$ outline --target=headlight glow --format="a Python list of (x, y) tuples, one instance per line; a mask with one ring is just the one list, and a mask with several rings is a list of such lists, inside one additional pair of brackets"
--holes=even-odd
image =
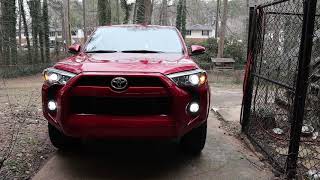
[(57, 107), (56, 104), (57, 103), (53, 101), (49, 101), (48, 104), (48, 109), (51, 111), (55, 111)]
[(191, 103), (189, 107), (189, 111), (192, 113), (197, 113), (198, 112), (200, 108), (198, 103), (194, 102), (192, 103)]
[(43, 73), (45, 82), (49, 83), (51, 85), (56, 84), (65, 85), (67, 82), (69, 80), (75, 76), (77, 75), (69, 72), (68, 72), (52, 68), (47, 68), (49, 69), (45, 69)]
[(190, 75), (189, 78), (189, 82), (193, 85), (198, 85), (200, 81), (200, 79), (198, 75), (199, 74), (192, 74), (194, 75)]
[(181, 87), (189, 87), (187, 86), (197, 87), (206, 83), (207, 79), (207, 76), (205, 71), (199, 69), (197, 70), (188, 71), (176, 73), (167, 75), (174, 83)]

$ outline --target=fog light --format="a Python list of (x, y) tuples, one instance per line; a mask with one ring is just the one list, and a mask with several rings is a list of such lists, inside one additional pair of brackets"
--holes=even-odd
[(56, 107), (56, 102), (53, 101), (49, 101), (48, 104), (48, 108), (51, 112), (52, 111), (56, 110), (57, 106)]
[(195, 102), (194, 102), (192, 103), (191, 103), (189, 107), (189, 111), (192, 113), (197, 113), (199, 110), (199, 104)]

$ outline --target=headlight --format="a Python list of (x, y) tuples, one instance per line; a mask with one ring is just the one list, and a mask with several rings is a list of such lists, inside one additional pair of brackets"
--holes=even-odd
[(56, 84), (65, 85), (67, 82), (68, 81), (75, 76), (77, 75), (69, 72), (68, 72), (52, 68), (47, 68), (49, 69), (45, 69), (43, 73), (44, 76), (44, 80), (50, 84)]
[(181, 72), (167, 75), (174, 83), (181, 87), (190, 86), (199, 86), (205, 84), (207, 80), (207, 76), (205, 71), (203, 70), (193, 70), (191, 71)]

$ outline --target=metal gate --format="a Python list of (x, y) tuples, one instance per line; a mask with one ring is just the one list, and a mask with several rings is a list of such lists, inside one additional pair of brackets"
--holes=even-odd
[(301, 177), (316, 178), (320, 178), (320, 64), (320, 4), (315, 0), (282, 0), (261, 5), (250, 9), (250, 29), (249, 36), (247, 66), (244, 85), (244, 92), (241, 123), (242, 123), (242, 130), (249, 138), (268, 158), (274, 167), (286, 174), (288, 178), (293, 178), (297, 175)]

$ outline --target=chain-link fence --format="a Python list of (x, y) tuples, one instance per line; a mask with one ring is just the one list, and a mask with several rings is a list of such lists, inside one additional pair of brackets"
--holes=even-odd
[(251, 141), (261, 149), (275, 167), (282, 172), (286, 174), (289, 179), (297, 176), (315, 179), (320, 178), (320, 139), (319, 135), (320, 129), (320, 71), (320, 4), (315, 0), (280, 0), (261, 5), (251, 9), (250, 16), (250, 32), (248, 58), (244, 90), (242, 125), (243, 130), (248, 136)]

